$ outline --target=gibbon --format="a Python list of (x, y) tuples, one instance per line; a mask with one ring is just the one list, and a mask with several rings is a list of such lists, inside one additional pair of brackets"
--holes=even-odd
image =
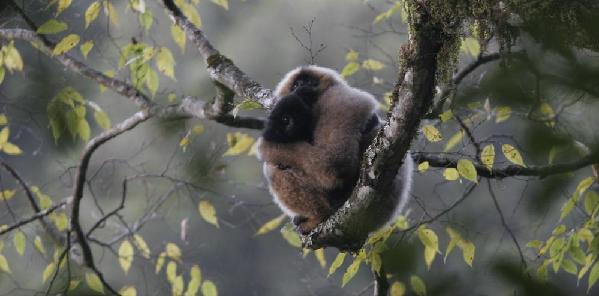
[[(278, 100), (268, 117), (267, 122), (258, 146), (258, 156), (263, 162), (263, 171), (268, 183), (270, 192), (279, 206), (292, 220), (302, 234), (307, 234), (328, 217), (348, 199), (358, 178), (362, 155), (378, 131), (380, 124), (379, 118), (376, 113), (377, 102), (371, 94), (352, 87), (334, 70), (317, 66), (303, 66), (290, 71), (277, 86), (274, 94)], [(394, 190), (402, 195), (396, 209), (403, 209), (409, 195), (413, 165), (411, 157), (407, 157), (398, 177)]]

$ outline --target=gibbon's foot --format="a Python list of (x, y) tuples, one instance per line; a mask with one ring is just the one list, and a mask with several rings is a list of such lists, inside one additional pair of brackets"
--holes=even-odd
[(298, 224), (295, 224), (297, 229), (302, 235), (306, 235), (310, 233), (320, 222), (318, 219), (312, 218), (312, 219), (304, 217), (299, 218), (302, 219)]

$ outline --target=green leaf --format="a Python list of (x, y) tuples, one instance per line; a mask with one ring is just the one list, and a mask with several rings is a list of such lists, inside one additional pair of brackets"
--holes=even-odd
[(354, 259), (354, 260), (348, 267), (344, 274), (343, 274), (341, 287), (344, 287), (356, 274), (357, 273), (362, 262), (362, 260), (359, 256)]
[(144, 29), (146, 33), (148, 33), (153, 23), (153, 16), (151, 11), (150, 10), (146, 10), (145, 12), (140, 14), (138, 20), (139, 18), (139, 23), (141, 24)]
[(576, 275), (577, 275), (578, 272), (576, 264), (571, 260), (567, 259), (564, 259), (563, 263), (562, 261), (562, 266), (563, 270), (571, 274)]
[(458, 179), (459, 178), (459, 174), (456, 168), (446, 168), (443, 173), (444, 178), (449, 181), (453, 181)]
[[(5, 76), (5, 71), (4, 67), (0, 66), (0, 85), (3, 81)], [(0, 123), (1, 124), (7, 124), (5, 123)], [(1, 56), (1, 52), (0, 54)]]
[(150, 69), (149, 68), (146, 77), (145, 75), (145, 80), (146, 86), (152, 95), (153, 96), (155, 95), (159, 87), (159, 79), (157, 74), (154, 70)]
[(446, 122), (454, 117), (452, 110), (447, 110), (443, 112), (439, 117), (443, 123)]
[(108, 116), (102, 109), (95, 109), (94, 112), (94, 118), (96, 122), (102, 129), (106, 129), (110, 128), (111, 124), (110, 118)]
[(100, 1), (95, 1), (86, 9), (84, 17), (85, 17), (85, 28), (87, 28), (98, 16), (100, 11), (101, 5)]
[(340, 75), (345, 78), (350, 76), (356, 73), (360, 68), (360, 64), (359, 64), (355, 62), (350, 62), (343, 68)]
[(424, 125), (422, 128), (424, 134), (428, 141), (429, 140), (431, 142), (438, 142), (442, 140), (443, 139), (441, 134), (437, 128), (432, 125)]
[(479, 55), (480, 53), (480, 44), (479, 44), (477, 39), (471, 37), (467, 37), (462, 39), (461, 46), (460, 50), (470, 55), (475, 57)]
[(54, 34), (67, 30), (68, 26), (67, 23), (63, 22), (53, 19), (51, 19), (39, 27), (36, 32), (39, 34)]
[(174, 261), (170, 261), (167, 263), (166, 272), (166, 277), (168, 282), (172, 284), (176, 279), (177, 277), (177, 266), (175, 262)]
[(584, 179), (577, 185), (576, 192), (579, 195), (583, 193), (595, 182), (595, 178), (593, 177), (588, 177)]
[(56, 14), (57, 16), (67, 8), (71, 5), (72, 0), (58, 0), (58, 5)]
[(428, 270), (430, 270), (432, 263), (434, 260), (437, 254), (437, 251), (430, 247), (426, 246), (424, 250), (424, 256), (426, 265)]
[(429, 168), (429, 162), (427, 161), (425, 161), (421, 163), (418, 166), (418, 170), (421, 174), (422, 173), (426, 172)]
[(79, 35), (75, 34), (70, 34), (64, 38), (57, 44), (53, 50), (52, 54), (53, 56), (60, 55), (61, 55), (69, 51), (79, 43), (80, 39)]
[(464, 135), (465, 134), (463, 130), (459, 130), (458, 132), (451, 136), (449, 140), (448, 140), (444, 149), (443, 148), (443, 152), (447, 152), (454, 148), (456, 145), (460, 143)]
[(83, 141), (88, 141), (90, 137), (91, 131), (90, 127), (87, 121), (83, 118), (82, 118), (78, 120), (77, 125), (77, 133)]
[(185, 32), (178, 26), (172, 23), (171, 28), (171, 35), (174, 41), (180, 48), (183, 53), (185, 51), (186, 39)]
[(496, 123), (500, 123), (505, 121), (509, 119), (512, 113), (512, 109), (508, 106), (503, 106), (501, 107), (497, 107), (495, 111), (495, 115), (496, 117), (495, 121)]
[(119, 263), (126, 275), (132, 264), (134, 256), (134, 250), (132, 245), (128, 240), (124, 240), (121, 244), (118, 250), (119, 262)]
[(405, 286), (402, 282), (396, 281), (391, 285), (390, 292), (390, 296), (404, 296), (406, 291), (406, 287)]
[(327, 263), (326, 260), (324, 253), (324, 249), (322, 248), (321, 248), (314, 251), (314, 254), (317, 259), (317, 260), (322, 268), (325, 268)]
[(190, 281), (189, 281), (187, 289), (184, 295), (187, 296), (195, 296), (200, 289), (202, 276), (201, 275), (201, 271), (199, 266), (194, 264), (191, 268), (190, 273)]
[(560, 221), (561, 221), (567, 216), (568, 216), (574, 207), (576, 203), (576, 199), (573, 197), (572, 197), (563, 205), (560, 211)]
[(538, 240), (535, 240), (528, 242), (526, 246), (530, 248), (540, 249), (543, 244), (543, 242)]
[(465, 263), (472, 267), (473, 261), (475, 254), (475, 245), (471, 242), (467, 241), (463, 241), (457, 245), (461, 248), (463, 257)]
[(599, 202), (599, 195), (597, 192), (593, 191), (589, 191), (585, 194), (584, 201), (584, 208), (586, 213), (590, 215), (592, 215)]
[(1, 254), (0, 255), (0, 271), (2, 271), (10, 274), (12, 273), (7, 261), (5, 257)]
[(200, 16), (200, 15), (195, 7), (191, 4), (190, 4), (183, 2), (182, 5), (182, 9), (183, 13), (194, 26), (198, 29), (202, 27), (202, 22)]
[(86, 59), (89, 53), (93, 47), (94, 45), (93, 40), (92, 42), (91, 40), (84, 43), (80, 46), (80, 50), (85, 59)]
[(410, 283), (411, 287), (415, 294), (419, 296), (423, 296), (426, 295), (426, 287), (424, 283), (421, 278), (416, 275), (412, 275), (410, 278)]
[(104, 294), (104, 288), (102, 283), (98, 276), (94, 273), (88, 272), (85, 275), (85, 280), (88, 287), (93, 290), (102, 294)]
[(118, 24), (119, 20), (117, 11), (114, 7), (111, 2), (105, 1), (104, 3), (103, 1), (105, 8), (104, 12), (108, 15), (111, 22), (114, 26), (118, 26)]
[(181, 259), (182, 254), (180, 248), (174, 243), (167, 243), (166, 246), (166, 255), (170, 258), (177, 261), (180, 261)]
[(478, 182), (477, 177), (477, 172), (475, 167), (471, 161), (467, 159), (459, 159), (457, 165), (457, 169), (461, 176), (475, 183), (477, 183)]
[(16, 250), (19, 255), (22, 256), (24, 255), (26, 246), (26, 240), (25, 236), (21, 231), (17, 230), (14, 234), (13, 239), (13, 243)]
[(69, 282), (69, 286), (68, 290), (69, 292), (74, 290), (79, 286), (80, 282), (80, 280), (72, 280)]
[[(14, 196), (16, 192), (16, 190), (3, 190), (5, 191), (0, 191), (0, 200), (3, 201), (7, 201), (11, 200)], [(0, 145), (0, 147), (2, 146), (4, 145)]]
[(228, 0), (210, 0), (214, 3), (222, 7), (226, 10), (228, 10)]
[(218, 228), (219, 227), (217, 215), (216, 217), (216, 211), (214, 207), (210, 202), (206, 200), (203, 200), (199, 202), (198, 209), (199, 212), (201, 217), (207, 222), (217, 227)]
[(158, 70), (166, 76), (174, 80), (175, 80), (174, 72), (175, 60), (172, 53), (169, 49), (165, 47), (161, 47), (156, 57), (156, 63)]
[(52, 262), (50, 262), (45, 268), (42, 274), (42, 283), (44, 283), (53, 275), (56, 270), (56, 263)]
[(254, 236), (265, 234), (279, 227), (286, 217), (287, 216), (283, 214), (279, 216), (270, 220), (261, 226)]
[(367, 59), (362, 62), (362, 67), (367, 70), (376, 71), (383, 69), (385, 66), (386, 65), (377, 60), (373, 59)]
[(599, 262), (597, 263), (595, 263), (590, 272), (588, 279), (588, 284), (587, 293), (599, 278)]
[(444, 260), (445, 262), (448, 256), (462, 239), (461, 235), (455, 230), (454, 229), (450, 227), (446, 227), (446, 231), (448, 234), (450, 238), (450, 240), (447, 247), (445, 253)]
[(343, 263), (347, 254), (348, 253), (340, 252), (339, 252), (334, 260), (331, 265), (328, 272), (328, 276), (332, 275)]
[(2, 48), (3, 56), (3, 62), (5, 67), (10, 71), (16, 70), (21, 71), (23, 70), (23, 61), (21, 56), (18, 50), (14, 46), (14, 41), (10, 41), (8, 45), (7, 45)]
[[(6, 115), (2, 114), (0, 114), (0, 125), (7, 125), (8, 123), (8, 117), (7, 119)], [(2, 67), (1, 69), (3, 69)]]
[(40, 252), (40, 254), (46, 255), (46, 253), (41, 237), (37, 236), (36, 236), (34, 240), (34, 245), (36, 249)]
[(503, 144), (502, 147), (502, 151), (505, 157), (511, 162), (517, 165), (519, 165), (523, 167), (527, 167), (526, 166), (523, 161), (522, 157), (517, 149), (511, 145), (507, 144)]
[(156, 263), (155, 269), (155, 273), (157, 274), (159, 273), (161, 269), (164, 264), (166, 256), (166, 252), (161, 252), (158, 257)]
[(495, 155), (495, 151), (494, 146), (493, 144), (489, 144), (482, 148), (480, 158), (482, 163), (491, 171), (494, 163)]
[(183, 294), (184, 286), (184, 284), (183, 275), (179, 275), (174, 278), (172, 282), (172, 295), (176, 296), (181, 295)]
[(204, 296), (216, 296), (218, 295), (218, 291), (216, 285), (211, 281), (209, 280), (205, 280), (207, 281), (204, 281), (201, 288), (202, 294)]

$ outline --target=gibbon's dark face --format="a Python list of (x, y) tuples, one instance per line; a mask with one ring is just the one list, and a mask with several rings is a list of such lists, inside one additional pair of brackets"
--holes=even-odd
[(314, 132), (316, 121), (312, 111), (313, 104), (317, 99), (317, 93), (310, 89), (303, 87), (299, 87), (290, 94), (280, 99), (268, 117), (263, 135), (264, 140), (277, 143), (291, 143), (304, 141), (313, 144)]
[(312, 74), (311, 73), (301, 72), (295, 79), (294, 83), (292, 84), (291, 91), (315, 91), (317, 90), (320, 83), (320, 79)]

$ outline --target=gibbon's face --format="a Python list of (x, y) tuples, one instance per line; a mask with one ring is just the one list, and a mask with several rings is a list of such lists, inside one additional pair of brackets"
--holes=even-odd
[(317, 98), (317, 94), (309, 89), (299, 87), (295, 91), (279, 100), (270, 114), (267, 120), (265, 129), (263, 133), (264, 140), (277, 143), (290, 143), (303, 141), (312, 144), (314, 135), (315, 121), (312, 110), (312, 106)]

